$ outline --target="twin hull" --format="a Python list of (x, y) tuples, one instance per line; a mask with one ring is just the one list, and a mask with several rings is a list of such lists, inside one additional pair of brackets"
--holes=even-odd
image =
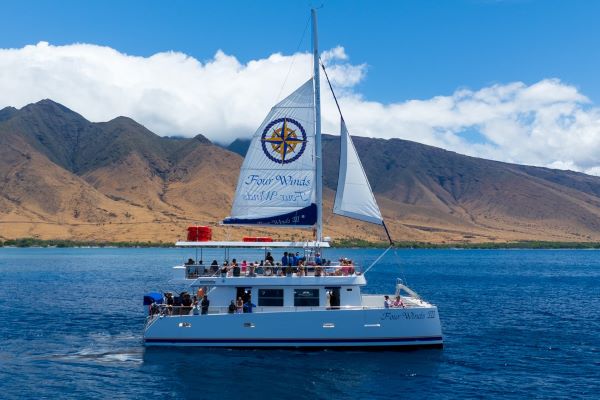
[(243, 314), (219, 314), (172, 316), (157, 316), (147, 323), (144, 335), (145, 346), (252, 347), (338, 348), (343, 347), (442, 347), (442, 334), (437, 308), (433, 307), (413, 307), (405, 309), (364, 309), (314, 310), (290, 312), (267, 312)]

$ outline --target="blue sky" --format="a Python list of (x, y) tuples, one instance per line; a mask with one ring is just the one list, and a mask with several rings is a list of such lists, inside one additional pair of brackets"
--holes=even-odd
[[(600, 98), (600, 80), (596, 78), (600, 65), (600, 29), (597, 20), (600, 15), (600, 2), (575, 0), (509, 1), (477, 0), (449, 1), (345, 1), (327, 0), (319, 12), (321, 47), (325, 49), (343, 45), (353, 63), (367, 63), (369, 75), (360, 84), (360, 90), (367, 98), (385, 102), (430, 98), (435, 95), (449, 94), (459, 87), (477, 88), (495, 83), (518, 81), (531, 83), (553, 76), (575, 86), (597, 103)], [(180, 51), (202, 60), (212, 57), (219, 48), (243, 61), (269, 56), (275, 52), (292, 53), (297, 49), (308, 15), (309, 7), (322, 1), (63, 1), (19, 1), (3, 2), (0, 17), (0, 48), (19, 47), (44, 40), (56, 45), (79, 42), (106, 45), (128, 54), (146, 56), (166, 50)], [(300, 50), (308, 49), (307, 35)]]
[[(0, 107), (20, 106), (49, 97), (82, 114), (91, 121), (105, 121), (120, 115), (129, 116), (160, 135), (194, 136), (199, 133), (220, 144), (252, 135), (274, 102), (307, 80), (310, 75), (310, 29), (306, 30), (311, 6), (319, 6), (320, 45), (352, 135), (407, 139), (478, 157), (525, 164), (573, 170), (600, 175), (600, 51), (600, 1), (567, 0), (357, 1), (326, 0), (322, 1), (28, 1), (3, 2), (0, 15)], [(339, 132), (339, 118), (330, 96), (324, 91), (323, 130), (329, 133)]]

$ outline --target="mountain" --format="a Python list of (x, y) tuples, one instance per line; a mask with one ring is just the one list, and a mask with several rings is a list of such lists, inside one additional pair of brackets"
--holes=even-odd
[(243, 157), (245, 157), (246, 154), (250, 144), (250, 139), (245, 139), (239, 138), (237, 139), (236, 139), (226, 147), (229, 151), (236, 153)]
[[(186, 226), (192, 223), (213, 224), (215, 239), (238, 238), (247, 234), (302, 238), (310, 237), (310, 231), (233, 228), (218, 227), (218, 222), (229, 213), (241, 162), (249, 143), (248, 139), (238, 139), (226, 148), (215, 145), (201, 135), (189, 139), (158, 136), (130, 118), (118, 117), (108, 122), (92, 123), (73, 111), (49, 99), (18, 109), (10, 107), (0, 110), (0, 239), (27, 237), (91, 240), (158, 241), (171, 242), (182, 237)], [(355, 137), (355, 144), (392, 235), (397, 240), (443, 242), (479, 242), (525, 240), (575, 241), (600, 241), (600, 178), (574, 172), (510, 164), (470, 157), (413, 142), (397, 139), (390, 140)], [(337, 181), (339, 150), (339, 137), (323, 135), (326, 234), (335, 238), (357, 238), (384, 241), (382, 228), (332, 215), (330, 211)]]

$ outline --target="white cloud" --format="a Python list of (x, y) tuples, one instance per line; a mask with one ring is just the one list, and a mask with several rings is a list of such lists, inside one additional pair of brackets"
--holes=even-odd
[[(87, 44), (56, 46), (42, 42), (20, 49), (0, 49), (0, 107), (11, 105), (19, 107), (48, 97), (71, 108), (93, 121), (107, 121), (119, 115), (129, 116), (161, 135), (181, 134), (189, 137), (201, 133), (213, 140), (226, 143), (238, 137), (251, 135), (273, 104), (305, 81), (312, 73), (311, 56), (305, 52), (289, 56), (279, 54), (242, 64), (233, 56), (218, 52), (212, 59), (202, 62), (179, 52), (166, 52), (147, 57), (130, 56), (110, 48)], [(395, 137), (417, 141), (471, 155), (505, 161), (577, 170), (600, 175), (600, 110), (575, 88), (556, 79), (546, 79), (531, 85), (518, 82), (499, 84), (475, 90), (460, 88), (450, 95), (388, 104), (365, 100), (356, 88), (366, 75), (368, 66), (352, 64), (341, 46), (322, 53), (340, 100), (350, 131), (357, 135), (388, 138)], [(325, 132), (338, 132), (339, 119), (332, 99), (323, 81), (323, 126)], [(466, 132), (478, 132), (484, 140), (470, 141)]]

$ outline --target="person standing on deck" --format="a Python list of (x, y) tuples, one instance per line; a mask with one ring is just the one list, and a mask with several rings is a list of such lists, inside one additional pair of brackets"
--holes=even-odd
[(267, 261), (271, 264), (269, 265), (274, 265), (274, 259), (270, 252), (267, 252), (266, 256), (265, 257), (265, 261)]
[(283, 266), (287, 266), (288, 264), (288, 252), (286, 251), (283, 256), (281, 260), (281, 265)]
[(206, 294), (204, 296), (201, 302), (201, 314), (204, 315), (208, 314), (208, 310), (209, 308), (210, 302)]

